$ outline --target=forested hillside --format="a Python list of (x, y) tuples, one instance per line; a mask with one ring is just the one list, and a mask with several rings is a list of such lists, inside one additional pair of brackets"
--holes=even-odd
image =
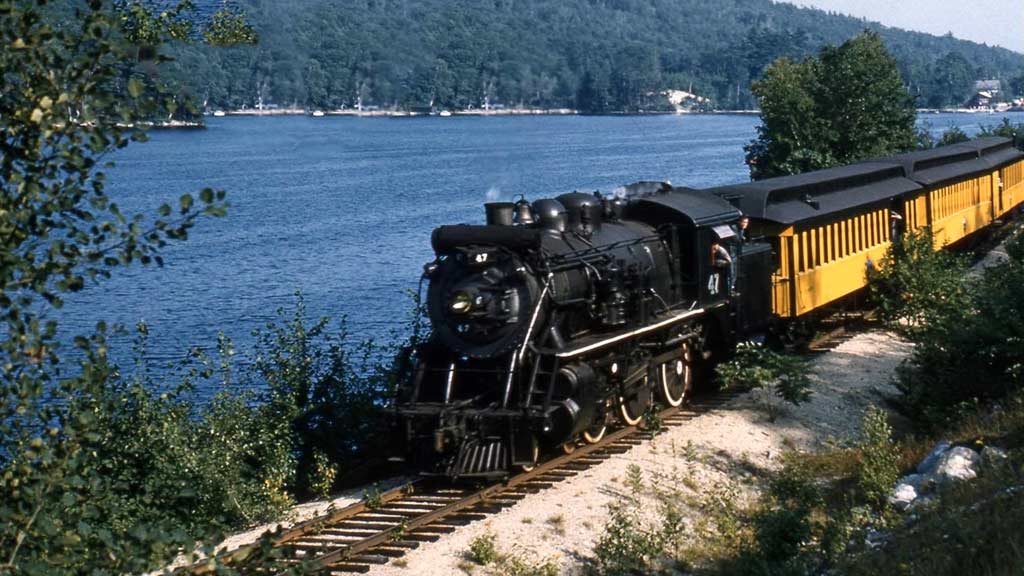
[(878, 31), (898, 61), (903, 75), (920, 106), (938, 107), (963, 102), (977, 78), (1001, 78), (1005, 86), (1024, 73), (1024, 55), (971, 42), (881, 27), (858, 19), (762, 0), (298, 0), (290, 3), (270, 0), (237, 0), (260, 35), (260, 45), (219, 51), (197, 46), (179, 47), (176, 75), (184, 88), (211, 107), (252, 107), (259, 103), (329, 109), (354, 106), (464, 108), (492, 105), (540, 107), (577, 107), (588, 112), (627, 111), (667, 106), (657, 92), (669, 88), (685, 90), (710, 98), (715, 108), (748, 109), (756, 106), (749, 86), (768, 63), (781, 56), (800, 58), (816, 51), (824, 43), (839, 44), (867, 27)]

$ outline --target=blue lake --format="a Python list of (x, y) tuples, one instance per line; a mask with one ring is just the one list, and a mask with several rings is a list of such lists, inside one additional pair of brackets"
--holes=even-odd
[[(295, 290), (302, 290), (310, 317), (345, 317), (354, 336), (383, 338), (405, 324), (412, 304), (405, 292), (416, 287), (423, 264), (431, 259), (430, 232), (444, 223), (482, 222), (484, 201), (553, 196), (570, 190), (607, 191), (637, 180), (670, 180), (673, 184), (702, 187), (746, 180), (742, 146), (754, 137), (757, 116), (696, 115), (630, 117), (562, 117), (365, 119), (341, 117), (210, 118), (206, 131), (153, 131), (150, 143), (130, 146), (116, 155), (108, 189), (124, 210), (153, 213), (158, 205), (207, 186), (226, 189), (231, 206), (227, 218), (202, 220), (187, 242), (167, 249), (164, 268), (119, 270), (114, 277), (71, 297), (59, 316), (64, 334), (87, 332), (99, 318), (131, 326), (145, 320), (151, 333), (147, 357), (161, 362), (182, 357), (191, 345), (214, 348), (218, 331), (224, 331), (242, 351), (252, 343), (251, 331), (276, 317), (276, 308), (293, 306)], [(1003, 115), (940, 114), (923, 117), (937, 134), (954, 124), (973, 135), (981, 125), (997, 125)], [(127, 341), (115, 347), (115, 358), (128, 360)], [(1007, 114), (1013, 123), (1024, 122), (1024, 114)]]

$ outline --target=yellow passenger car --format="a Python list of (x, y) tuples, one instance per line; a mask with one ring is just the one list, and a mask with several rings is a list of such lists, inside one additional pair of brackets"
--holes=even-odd
[(920, 185), (904, 177), (902, 167), (893, 163), (865, 163), (719, 188), (711, 190), (739, 207), (751, 220), (749, 236), (763, 237), (771, 243), (775, 252), (778, 266), (772, 282), (772, 305), (774, 313), (782, 319), (801, 316), (865, 287), (867, 282), (866, 271), (882, 259), (890, 243), (894, 227), (894, 218), (902, 212), (903, 198), (924, 191)]
[(988, 226), (996, 218), (993, 206), (995, 186), (998, 180), (998, 171), (981, 159), (977, 147), (960, 144), (895, 156), (879, 160), (881, 162), (892, 162), (904, 167), (906, 177), (918, 183), (925, 189), (919, 194), (906, 196), (906, 228), (912, 230), (930, 226), (936, 249), (955, 243)]
[(977, 150), (980, 160), (986, 164), (991, 173), (993, 212), (995, 218), (1001, 218), (1018, 206), (1024, 201), (1024, 153), (1014, 147), (1012, 141), (1005, 138), (992, 137), (973, 140), (962, 145)]
[(774, 250), (777, 268), (772, 280), (772, 309), (779, 318), (800, 317), (866, 287), (867, 270), (879, 264), (896, 234), (928, 227), (932, 231), (936, 249), (964, 240), (1024, 203), (1024, 156), (1009, 139), (994, 137), (973, 140), (965, 143), (898, 155), (847, 166), (717, 188), (709, 190), (734, 204), (751, 220), (747, 236), (765, 238)]

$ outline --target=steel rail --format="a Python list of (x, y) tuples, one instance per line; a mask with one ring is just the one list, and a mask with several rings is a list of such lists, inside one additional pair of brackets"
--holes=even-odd
[[(355, 517), (360, 514), (374, 510), (380, 506), (397, 500), (415, 491), (415, 487), (421, 483), (424, 479), (415, 479), (410, 482), (375, 495), (373, 499), (376, 503), (371, 506), (366, 499), (356, 502), (344, 507), (298, 523), (275, 534), (265, 533), (272, 536), (273, 546), (278, 547), (307, 535), (321, 532), (325, 527)], [(206, 559), (190, 566), (180, 569), (174, 573), (206, 574), (215, 572), (219, 564), (244, 562), (253, 552), (262, 549), (261, 540)]]

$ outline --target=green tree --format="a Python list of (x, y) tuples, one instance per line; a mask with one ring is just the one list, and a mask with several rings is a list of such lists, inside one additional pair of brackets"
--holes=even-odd
[(944, 131), (938, 143), (939, 146), (945, 146), (969, 141), (970, 137), (960, 128), (957, 126), (952, 126)]
[(753, 178), (757, 179), (780, 175), (800, 173), (830, 166), (836, 163), (835, 157), (823, 141), (829, 123), (819, 115), (810, 85), (818, 81), (816, 64), (812, 59), (797, 63), (786, 59), (780, 59), (766, 69), (764, 79), (754, 83), (753, 88), (760, 101), (761, 113), (761, 124), (757, 127), (758, 137), (745, 147), (747, 161)]
[(102, 447), (109, 434), (103, 402), (115, 398), (107, 384), (117, 379), (117, 369), (108, 362), (107, 327), (100, 321), (94, 334), (74, 335), (75, 355), (62, 357), (61, 344), (73, 338), (60, 333), (52, 314), (67, 295), (110, 275), (114, 269), (136, 263), (162, 265), (160, 252), (169, 242), (185, 240), (200, 217), (224, 214), (224, 192), (209, 189), (182, 195), (175, 206), (161, 205), (152, 217), (124, 214), (105, 192), (105, 160), (112, 151), (145, 138), (144, 123), (193, 108), (162, 88), (158, 75), (164, 57), (158, 48), (166, 42), (200, 40), (216, 44), (253, 40), (253, 33), (236, 14), (222, 10), (203, 28), (191, 21), (192, 4), (186, 1), (157, 13), (136, 2), (83, 2), (72, 11), (67, 5), (0, 0), (0, 65), (7, 88), (0, 100), (0, 309), (5, 331), (0, 355), (0, 572), (19, 574), (137, 573), (157, 567), (192, 541), (182, 530), (164, 524), (119, 523), (118, 495), (127, 489), (107, 473)]
[(950, 51), (934, 63), (930, 70), (930, 95), (927, 102), (930, 107), (939, 108), (951, 106), (961, 106), (970, 98), (976, 76), (976, 72), (968, 60), (960, 53), (956, 51)]
[(1011, 92), (1011, 96), (1015, 98), (1020, 97), (1024, 97), (1024, 74), (1015, 77), (1009, 81), (1009, 87)]
[(989, 137), (993, 136), (1009, 138), (1013, 140), (1018, 149), (1024, 150), (1024, 123), (1012, 124), (1009, 119), (1004, 117), (999, 125), (982, 125), (977, 137)]
[(862, 159), (913, 149), (916, 143), (915, 111), (894, 60), (876, 33), (866, 31), (837, 47), (825, 47), (817, 56), (798, 63), (782, 59), (769, 66), (763, 79), (754, 83), (754, 91), (761, 103), (762, 119), (757, 138), (746, 147), (747, 161), (754, 179), (801, 172), (854, 162)]
[(576, 97), (576, 106), (581, 112), (595, 114), (607, 112), (610, 108), (609, 81), (607, 73), (599, 68), (586, 70), (581, 80)]

